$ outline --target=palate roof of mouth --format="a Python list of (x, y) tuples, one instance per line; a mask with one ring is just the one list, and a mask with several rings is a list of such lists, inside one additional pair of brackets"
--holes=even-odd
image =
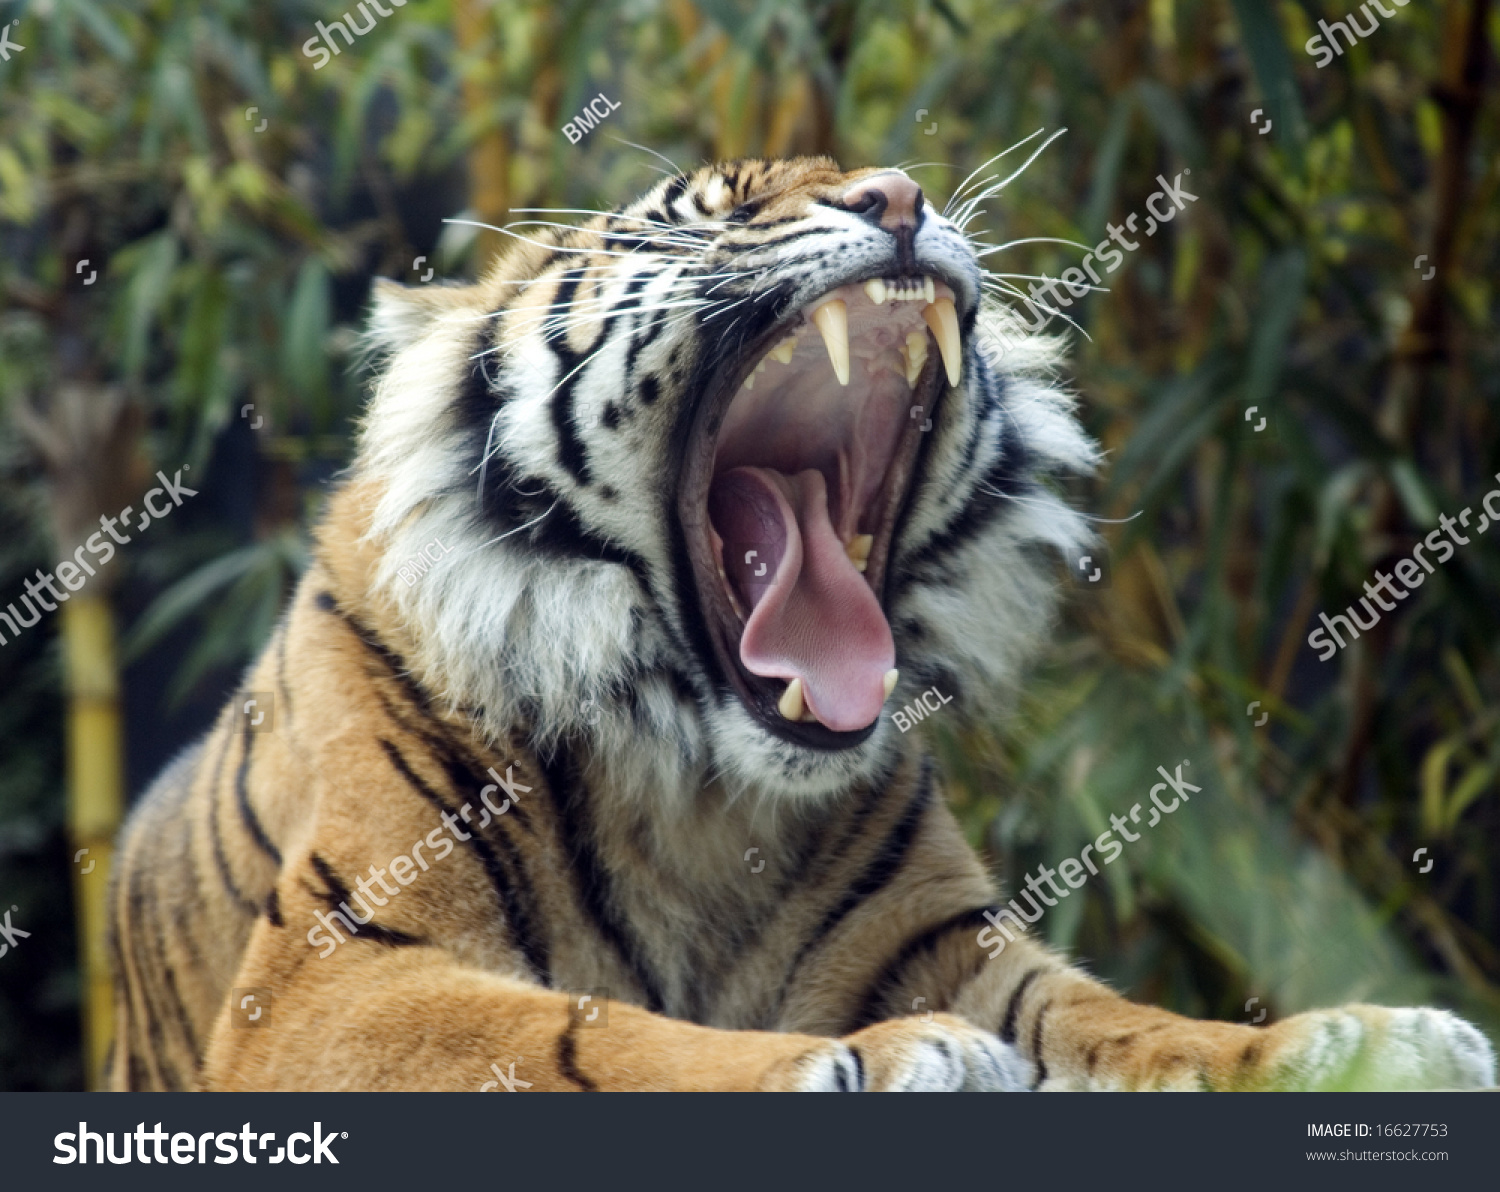
[[(884, 613), (863, 572), (870, 536), (879, 530), (877, 501), (909, 421), (915, 388), (933, 342), (923, 313), (929, 301), (953, 302), (947, 286), (902, 281), (892, 296), (892, 283), (845, 285), (818, 298), (748, 375), (732, 402), (718, 436), (708, 510), (715, 552), (730, 601), (745, 619), (739, 647), (740, 661), (752, 675), (801, 682), (808, 712), (830, 729), (852, 732), (872, 724), (885, 700), (884, 679), (894, 664), (894, 643)], [(839, 343), (826, 344), (817, 316), (823, 306), (842, 301), (847, 328), (847, 386), (837, 377)]]

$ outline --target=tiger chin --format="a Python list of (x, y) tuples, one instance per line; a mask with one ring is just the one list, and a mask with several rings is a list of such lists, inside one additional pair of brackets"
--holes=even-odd
[(1014, 330), (969, 239), (900, 170), (841, 170), (830, 159), (733, 162), (662, 181), (634, 203), (572, 227), (536, 221), (475, 286), (377, 287), (368, 343), (377, 373), (354, 464), (317, 527), (315, 558), (263, 653), (211, 731), (162, 773), (123, 831), (111, 901), (116, 1007), (110, 1082), (117, 1089), (497, 1089), (600, 1089), (969, 1090), (1476, 1087), (1494, 1083), (1494, 1053), (1479, 1031), (1443, 1011), (1356, 1006), (1297, 1015), (1269, 1027), (1200, 1022), (1129, 1002), (1023, 935), (991, 961), (977, 940), (1000, 895), (945, 806), (931, 759), (882, 712), (934, 685), (958, 707), (1008, 689), (1047, 634), (1056, 552), (1088, 541), (1084, 519), (1054, 496), (1048, 477), (1092, 471), (1098, 456), (1054, 381), (1057, 346)]

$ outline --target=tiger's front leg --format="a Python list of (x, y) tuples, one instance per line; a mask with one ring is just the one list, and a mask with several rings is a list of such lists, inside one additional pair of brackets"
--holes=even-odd
[(567, 994), (465, 965), (442, 948), (418, 942), (351, 941), (324, 960), (260, 920), (234, 985), (271, 994), (266, 1025), (250, 1026), (226, 1003), (215, 1024), (199, 1078), (209, 1090), (686, 1091), (792, 1091), (1001, 1090), (1025, 1088), (1030, 1069), (993, 1036), (951, 1016), (881, 1023), (841, 1040), (791, 1033), (713, 1029), (669, 1018), (623, 1002), (609, 1002), (602, 1025), (593, 1027)]
[(900, 971), (890, 971), (880, 989), (880, 1002), (887, 1007), (907, 1006), (919, 998), (993, 1031), (1035, 1067), (1031, 1087), (1046, 1090), (1206, 1090), (1453, 1089), (1493, 1087), (1496, 1078), (1493, 1048), (1477, 1029), (1447, 1011), (1356, 1005), (1299, 1014), (1267, 1027), (1193, 1020), (1162, 1009), (1134, 1004), (1022, 937), (989, 958), (976, 939), (983, 911), (958, 916), (950, 930)]

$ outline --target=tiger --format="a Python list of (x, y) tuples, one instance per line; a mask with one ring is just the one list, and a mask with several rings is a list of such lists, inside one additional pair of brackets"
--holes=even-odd
[(966, 227), (981, 186), (948, 217), (905, 172), (816, 158), (735, 160), (665, 177), (627, 206), (515, 224), (477, 283), (375, 284), (366, 335), (371, 388), (350, 464), (317, 518), (311, 560), (265, 646), (209, 732), (159, 775), (123, 827), (109, 900), (115, 999), (108, 1083), (114, 1090), (839, 1091), (1210, 1090), (1481, 1087), (1495, 1083), (1494, 1049), (1476, 1028), (1445, 1010), (1357, 1005), (1299, 1013), (1264, 1026), (1195, 1020), (1128, 1000), (1023, 930), (944, 799), (934, 757), (885, 710), (932, 688), (965, 717), (1007, 707), (1057, 619), (1057, 558), (1093, 540), (1066, 487), (1101, 464), (1061, 375), (1062, 337), (1018, 332)]

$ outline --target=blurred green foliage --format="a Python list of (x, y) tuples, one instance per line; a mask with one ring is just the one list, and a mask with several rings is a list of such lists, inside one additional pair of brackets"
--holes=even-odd
[[(374, 273), (414, 282), (418, 254), (451, 275), (476, 268), (484, 243), (441, 217), (474, 218), (472, 146), (500, 137), (509, 207), (600, 208), (626, 201), (664, 168), (738, 154), (831, 152), (845, 165), (906, 164), (939, 206), (972, 168), (1038, 130), (1069, 130), (987, 206), (973, 229), (991, 244), (1051, 237), (1093, 244), (1179, 173), (1199, 200), (1128, 253), (1103, 292), (1074, 302), (1073, 377), (1085, 421), (1110, 452), (1099, 486), (1078, 494), (1112, 547), (1112, 586), (1073, 594), (1058, 643), (1008, 716), (967, 728), (936, 718), (935, 738), (969, 834), (1011, 878), (1076, 853), (1185, 757), (1202, 790), (1037, 928), (1137, 998), (1238, 1021), (1354, 998), (1453, 1005), (1500, 1035), (1500, 557), (1493, 534), (1477, 535), (1377, 628), (1324, 664), (1304, 642), (1320, 611), (1340, 612), (1446, 514), (1475, 506), (1500, 470), (1500, 346), (1494, 333), (1500, 260), (1500, 137), (1491, 79), (1500, 18), (1481, 0), (1411, 5), (1322, 70), (1301, 47), (1335, 8), (1308, 0), (1120, 0), (1116, 3), (836, 0), (632, 0), (616, 5), (411, 1), (318, 71), (300, 46), (346, 4), (55, 0), (0, 5), (27, 50), (0, 66), (0, 406), (33, 399), (80, 375), (121, 390), (144, 411), (144, 456), (208, 467), (251, 405), (270, 422), (254, 436), (256, 512), (248, 531), (144, 540), (128, 566), (157, 599), (135, 630), (139, 651), (184, 624), (197, 636), (178, 695), (223, 663), (250, 659), (297, 568), (323, 480), (346, 455), (361, 382), (353, 363), (359, 309)], [(41, 631), (0, 652), (0, 900), (68, 897), (59, 864), (57, 671)], [(0, 1085), (64, 1085), (77, 1074), (54, 1010), (69, 998), (66, 951), (52, 944), (0, 965)], [(17, 528), (45, 525), (35, 462), (0, 428), (0, 517)], [(996, 274), (1057, 277), (1084, 253), (1058, 244), (1022, 243), (985, 260)], [(0, 552), (2, 593), (50, 555), (38, 531), (18, 530)], [(577, 147), (557, 130), (599, 90), (622, 107)], [(478, 41), (454, 37), (461, 7), (478, 16)], [(74, 266), (87, 257), (101, 284), (83, 289)], [(1256, 435), (1244, 414), (1253, 405), (1275, 434)], [(1411, 859), (1421, 846), (1437, 864), (1423, 875)]]

